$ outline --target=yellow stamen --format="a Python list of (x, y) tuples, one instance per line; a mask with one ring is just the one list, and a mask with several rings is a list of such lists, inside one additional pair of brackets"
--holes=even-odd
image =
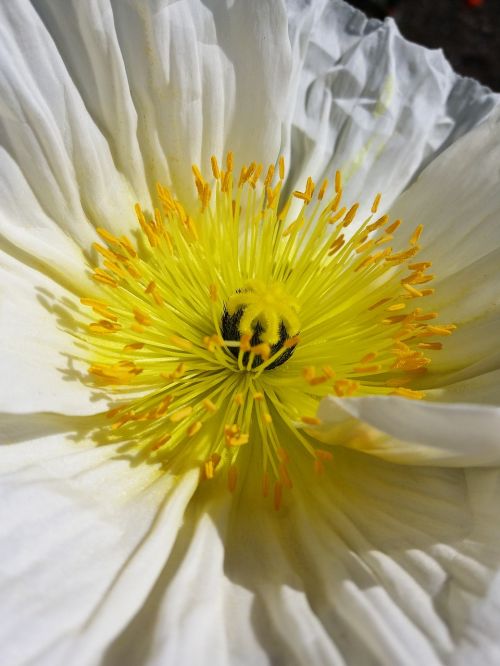
[(188, 437), (192, 437), (196, 435), (201, 429), (203, 425), (201, 421), (196, 421), (188, 427), (187, 432)]
[(413, 399), (417, 399), (419, 400), (425, 398), (425, 393), (421, 391), (415, 391), (407, 388), (399, 387), (389, 395), (395, 395), (406, 398)]
[(346, 227), (351, 224), (352, 220), (353, 221), (359, 207), (359, 204), (354, 204), (349, 210), (344, 219), (343, 222), (342, 227)]
[(170, 420), (172, 423), (176, 423), (183, 420), (191, 414), (193, 410), (193, 407), (189, 405), (183, 408), (182, 408), (170, 416)]
[(283, 156), (280, 156), (279, 159), (279, 174), (280, 180), (284, 180), (285, 176), (285, 161)]
[(376, 213), (378, 209), (379, 204), (381, 199), (381, 193), (377, 193), (377, 195), (376, 195), (372, 205), (371, 210), (372, 213)]
[(325, 194), (328, 186), (328, 181), (329, 180), (325, 179), (322, 184), (318, 193), (318, 199), (319, 201), (323, 200)]
[(335, 190), (337, 193), (341, 191), (342, 187), (342, 178), (341, 173), (338, 169), (335, 174)]
[(302, 422), (307, 425), (319, 425), (321, 424), (321, 420), (319, 418), (310, 416), (302, 416), (301, 419)]
[(423, 225), (419, 225), (415, 230), (411, 237), (410, 242), (412, 245), (416, 245), (420, 237), (423, 230)]

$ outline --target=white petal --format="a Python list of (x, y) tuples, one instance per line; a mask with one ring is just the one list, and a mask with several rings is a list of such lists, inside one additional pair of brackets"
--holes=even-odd
[(463, 403), (441, 404), (389, 396), (385, 397), (374, 396), (363, 398), (343, 398), (327, 397), (320, 404), (318, 415), (323, 424), (309, 431), (321, 441), (359, 449), (394, 462), (410, 464), (424, 464), (444, 466), (475, 466), (498, 465), (500, 461), (500, 409), (496, 407)]
[[(108, 447), (96, 448), (83, 442), (62, 442), (59, 435), (1, 448), (3, 474), (1, 488), (2, 531), (1, 536), (2, 565), (0, 604), (2, 654), (8, 664), (33, 662), (50, 665), (68, 663), (83, 665), (98, 663), (106, 646), (142, 605), (156, 579), (173, 544), (182, 521), (183, 512), (196, 484), (197, 474), (178, 483), (148, 467), (132, 469), (126, 460), (120, 460)], [(83, 634), (86, 640), (77, 644)]]
[(401, 196), (391, 210), (391, 215), (411, 222), (412, 227), (424, 223), (424, 233), (421, 238), (422, 253), (432, 261), (440, 279), (459, 273), (484, 257), (484, 262), (476, 267), (479, 272), (491, 273), (491, 265), (485, 261), (490, 252), (498, 252), (500, 245), (500, 229), (497, 222), (500, 209), (500, 194), (498, 186), (500, 151), (500, 107), (485, 122), (455, 143), (425, 169), (411, 188)]
[(37, 412), (55, 412), (78, 415), (91, 414), (107, 409), (106, 397), (84, 385), (81, 380), (87, 371), (86, 363), (78, 361), (81, 353), (76, 344), (76, 340), (68, 332), (68, 328), (76, 333), (81, 325), (80, 304), (74, 295), (34, 268), (30, 268), (0, 252), (0, 345), (2, 352), (0, 363), (4, 386), (0, 398), (0, 412), (20, 413)]
[(283, 549), (273, 514), (257, 500), (260, 527), (239, 502), (231, 513), (232, 500), (224, 489), (213, 498), (203, 496), (188, 509), (186, 524), (162, 577), (141, 612), (127, 628), (108, 654), (106, 665), (143, 663), (154, 664), (175, 663), (202, 666), (206, 661), (208, 651), (220, 666), (236, 664), (262, 666), (276, 663), (299, 664), (307, 663), (336, 665), (344, 663), (326, 630), (315, 616), (304, 593), (299, 574), (290, 569), (290, 553)]
[[(474, 465), (498, 464), (500, 449), (500, 425), (498, 409), (464, 404), (468, 401), (498, 403), (498, 334), (500, 319), (498, 284), (500, 229), (497, 221), (500, 210), (500, 197), (497, 185), (499, 171), (500, 145), (498, 138), (500, 112), (495, 111), (485, 123), (471, 132), (437, 158), (398, 201), (391, 212), (395, 216), (411, 221), (413, 226), (425, 224), (422, 257), (433, 262), (437, 275), (436, 294), (428, 299), (428, 309), (438, 311), (442, 320), (456, 323), (459, 329), (445, 342), (443, 351), (429, 353), (433, 360), (428, 373), (421, 381), (422, 387), (431, 389), (428, 397), (432, 400), (459, 402), (453, 406), (408, 402), (395, 398), (372, 398), (341, 401), (335, 399), (325, 400), (320, 411), (326, 425), (321, 429), (323, 441), (332, 441), (348, 431), (354, 441), (350, 444), (391, 460), (413, 463), (426, 460), (433, 464)], [(365, 422), (370, 428), (349, 421), (349, 416)], [(474, 170), (467, 170), (465, 164), (474, 164)]]
[[(85, 107), (85, 103), (66, 69), (64, 63), (42, 21), (30, 3), (22, 1), (15, 6), (2, 4), (0, 20), (2, 38), (0, 56), (2, 63), (0, 79), (0, 134), (3, 151), (14, 160), (40, 207), (62, 229), (71, 235), (81, 245), (88, 246), (92, 237), (91, 225), (101, 226), (112, 220), (115, 229), (128, 229), (133, 219), (132, 207), (137, 195), (115, 165), (109, 144)], [(21, 196), (22, 192), (16, 188), (10, 196), (16, 200), (18, 214), (12, 218), (21, 226), (30, 212), (23, 209), (26, 203)], [(2, 176), (8, 185), (12, 182), (11, 166), (6, 166)], [(28, 222), (26, 237), (27, 242), (33, 230)]]
[(88, 285), (85, 275), (82, 248), (89, 249), (91, 242), (97, 238), (87, 224), (75, 226), (75, 234), (84, 238), (81, 245), (62, 230), (37, 199), (15, 161), (4, 149), (0, 148), (0, 250), (2, 254), (2, 266), (8, 263), (5, 253), (25, 264), (43, 273), (73, 291)]
[(500, 573), (496, 577), (490, 587), (488, 594), (472, 615), (471, 620), (466, 630), (464, 637), (460, 642), (456, 651), (449, 662), (451, 666), (469, 666), (476, 663), (482, 666), (496, 666), (500, 661), (500, 646), (498, 638), (498, 629), (500, 622)]
[(411, 223), (411, 229), (422, 223), (425, 227), (421, 240), (421, 258), (433, 262), (432, 272), (437, 276), (432, 285), (436, 290), (435, 294), (427, 299), (426, 306), (438, 312), (441, 320), (455, 323), (459, 327), (453, 336), (445, 340), (442, 352), (431, 353), (432, 363), (422, 385), (436, 388), (498, 369), (500, 365), (498, 350), (498, 334), (500, 323), (500, 294), (498, 283), (500, 260), (500, 191), (498, 187), (500, 155), (500, 109), (481, 125), (451, 147), (426, 168), (418, 179), (394, 205), (391, 214)]
[(64, 271), (69, 262), (60, 258), (70, 243), (67, 234), (85, 251), (96, 238), (93, 227), (102, 226), (118, 231), (136, 227), (133, 205), (138, 200), (149, 209), (157, 180), (174, 186), (176, 195), (189, 203), (194, 195), (191, 166), (194, 161), (209, 170), (211, 153), (222, 156), (229, 150), (235, 151), (237, 165), (244, 161), (275, 161), (279, 145), (291, 70), (291, 59), (286, 17), (281, 3), (238, 3), (229, 9), (221, 5), (211, 9), (196, 0), (166, 4), (161, 8), (154, 3), (112, 3), (106, 0), (93, 3), (36, 1), (35, 8), (25, 0), (13, 6), (3, 5), (0, 11), (2, 66), (0, 81), (0, 245), (6, 252), (35, 254), (45, 271), (58, 271), (70, 280), (74, 270)]
[(326, 479), (331, 485), (331, 493), (322, 492), (312, 480), (311, 495), (316, 497), (321, 508), (305, 501), (290, 523), (298, 528), (297, 541), (303, 545), (295, 554), (298, 560), (304, 555), (303, 565), (311, 596), (315, 595), (317, 613), (344, 641), (348, 663), (367, 663), (370, 655), (375, 663), (422, 664), (439, 663), (465, 632), (470, 612), (486, 594), (493, 571), (498, 567), (500, 535), (496, 525), (488, 535), (500, 489), (498, 472), (470, 472), (464, 479), (462, 471), (402, 468), (345, 452), (334, 458), (332, 475)]
[[(500, 329), (500, 293), (498, 282), (500, 259), (500, 249), (493, 249), (482, 257), (469, 264), (464, 258), (465, 265), (443, 279), (439, 278), (439, 258), (435, 263), (437, 278), (435, 282), (436, 293), (428, 299), (428, 310), (439, 312), (439, 321), (454, 323), (457, 327), (452, 336), (443, 339), (443, 349), (439, 351), (430, 351), (428, 355), (432, 361), (427, 373), (420, 381), (420, 387), (426, 389), (427, 397), (432, 400), (468, 402), (476, 402), (488, 404), (498, 404), (499, 396), (498, 370), (500, 366), (500, 352), (498, 348), (498, 333)], [(495, 197), (494, 193), (484, 192), (484, 200), (489, 201)], [(485, 226), (485, 230), (495, 229), (498, 225), (494, 222)], [(454, 234), (459, 222), (458, 217), (454, 222)], [(432, 253), (435, 248), (429, 248), (424, 255)], [(444, 255), (445, 270), (448, 258)], [(500, 238), (491, 242), (492, 247)], [(475, 235), (482, 236), (482, 230)], [(471, 242), (472, 253), (475, 248)]]
[(498, 97), (472, 80), (460, 78), (454, 73), (440, 51), (432, 51), (403, 40), (391, 19), (383, 23), (365, 18), (363, 14), (342, 2), (326, 2), (304, 3), (297, 0), (288, 0), (291, 38), (294, 49), (297, 86), (296, 104), (291, 106), (289, 133), (285, 145), (293, 168), (291, 190), (310, 174), (316, 181), (331, 175), (340, 167), (344, 172), (346, 198), (372, 205), (367, 199), (382, 191), (384, 205), (389, 205), (430, 159), (489, 114)]
[(171, 3), (113, 3), (102, 0), (95, 6), (78, 2), (42, 2), (36, 3), (40, 14), (93, 118), (103, 130), (113, 150), (117, 168), (133, 182), (137, 169), (152, 192), (157, 181), (173, 185), (177, 196), (188, 202), (193, 196), (191, 164), (196, 163), (210, 170), (210, 155), (221, 157), (233, 149), (238, 164), (244, 161), (274, 161), (279, 145), (291, 67), (290, 45), (288, 40), (286, 16), (281, 3), (235, 3), (229, 8), (223, 3), (210, 6), (196, 0)]
[[(251, 628), (251, 595), (242, 590), (231, 589), (224, 576), (224, 549), (223, 536), (230, 500), (226, 492), (218, 501), (208, 499), (206, 504), (195, 503), (188, 510), (183, 530), (179, 534), (175, 549), (153, 591), (143, 608), (112, 646), (104, 663), (109, 666), (115, 663), (130, 665), (137, 663), (160, 664), (184, 664), (203, 665), (209, 652), (218, 665), (229, 666), (234, 663), (245, 663), (242, 655), (251, 655), (255, 664), (266, 663), (264, 653), (253, 638)], [(236, 652), (232, 654), (228, 642), (229, 636), (226, 625), (228, 620), (246, 627), (240, 634)]]
[(207, 488), (190, 506), (176, 546), (146, 604), (109, 649), (104, 665), (184, 663), (202, 665), (210, 653), (217, 664), (349, 664), (353, 663), (421, 665), (441, 664), (467, 634), (469, 619), (489, 593), (488, 586), (500, 558), (500, 532), (494, 514), (500, 491), (499, 472), (468, 472), (397, 466), (355, 452), (337, 449), (330, 469), (320, 478), (306, 471), (278, 513), (253, 492), (244, 493), (231, 508), (231, 499), (218, 492), (211, 498)]
[(500, 369), (495, 371), (487, 372), (478, 371), (476, 366), (471, 366), (471, 372), (478, 372), (472, 378), (447, 384), (444, 387), (427, 391), (426, 395), (429, 400), (434, 400), (446, 402), (461, 402), (496, 405), (500, 406)]

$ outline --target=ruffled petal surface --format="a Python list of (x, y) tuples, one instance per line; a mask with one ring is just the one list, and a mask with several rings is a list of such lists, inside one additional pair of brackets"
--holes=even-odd
[(500, 621), (500, 576), (497, 574), (491, 583), (487, 594), (472, 614), (465, 632), (449, 662), (453, 666), (469, 666), (473, 663), (478, 663), (487, 666), (493, 666), (500, 661), (500, 645), (498, 639), (498, 628)]
[[(149, 209), (157, 180), (174, 187), (177, 196), (187, 204), (195, 197), (190, 165), (195, 162), (207, 170), (212, 153), (220, 157), (232, 149), (240, 162), (253, 160), (274, 161), (278, 151), (291, 71), (291, 50), (288, 37), (286, 14), (281, 4), (234, 2), (230, 8), (215, 3), (183, 0), (175, 3), (95, 2), (96, 3), (25, 1), (2, 4), (0, 18), (3, 55), (0, 82), (0, 157), (3, 161), (0, 190), (9, 194), (0, 200), (0, 233), (8, 243), (34, 253), (38, 239), (51, 233), (56, 247), (67, 245), (66, 233), (85, 251), (95, 239), (94, 227), (103, 226), (116, 232), (130, 229), (134, 224), (133, 204), (138, 201)], [(56, 253), (43, 259), (49, 266), (58, 258)]]
[(318, 181), (330, 176), (340, 167), (343, 171), (346, 199), (360, 201), (364, 211), (377, 192), (382, 192), (385, 207), (390, 205), (423, 167), (445, 148), (484, 119), (498, 102), (500, 97), (472, 80), (461, 78), (454, 73), (441, 51), (432, 51), (404, 40), (392, 20), (369, 20), (360, 12), (341, 0), (320, 0), (306, 3), (299, 0), (287, 0), (290, 37), (294, 51), (294, 82), (296, 94), (289, 113), (289, 122), (283, 146), (291, 165), (290, 190), (297, 189), (309, 175)]

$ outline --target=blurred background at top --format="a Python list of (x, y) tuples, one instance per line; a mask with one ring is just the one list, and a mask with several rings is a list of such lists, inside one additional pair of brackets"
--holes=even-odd
[(453, 67), (459, 74), (475, 78), (495, 91), (500, 91), (500, 0), (347, 0), (350, 4), (364, 11), (368, 16), (383, 19), (388, 16), (394, 18), (403, 36), (407, 39), (430, 48), (442, 48), (447, 58)]

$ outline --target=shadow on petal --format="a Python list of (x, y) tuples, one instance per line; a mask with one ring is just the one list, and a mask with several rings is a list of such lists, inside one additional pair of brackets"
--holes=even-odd
[[(250, 491), (254, 484), (246, 483), (232, 498), (217, 481), (203, 484), (188, 508), (173, 551), (143, 607), (110, 647), (102, 665), (112, 666), (126, 656), (138, 662), (154, 655), (175, 660), (207, 649), (210, 640), (223, 643), (227, 664), (238, 658), (256, 663), (340, 663), (347, 658), (353, 663), (438, 663), (464, 634), (470, 614), (487, 590), (493, 567), (500, 562), (500, 528), (491, 518), (491, 508), (500, 496), (500, 483), (497, 472), (398, 466), (355, 451), (337, 449), (330, 467), (320, 478), (304, 466), (299, 483), (288, 494), (281, 509), (276, 513), (264, 499)], [(188, 645), (196, 634), (197, 645)]]
[(68, 435), (68, 440), (81, 441), (98, 427), (102, 420), (102, 415), (78, 416), (66, 415), (44, 412), (39, 413), (19, 414), (0, 413), (0, 421), (2, 425), (2, 431), (0, 435), (0, 445), (7, 445), (57, 434), (63, 434)]

